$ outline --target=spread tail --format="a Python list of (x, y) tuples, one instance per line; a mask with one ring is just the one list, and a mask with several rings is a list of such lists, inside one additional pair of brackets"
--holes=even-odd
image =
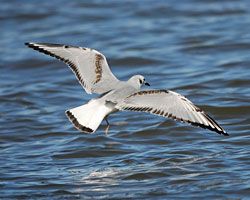
[(78, 130), (89, 133), (94, 133), (99, 126), (106, 115), (110, 113), (111, 109), (105, 105), (100, 103), (98, 100), (92, 100), (88, 102), (88, 103), (78, 107), (70, 109), (65, 112), (66, 114), (69, 119)]

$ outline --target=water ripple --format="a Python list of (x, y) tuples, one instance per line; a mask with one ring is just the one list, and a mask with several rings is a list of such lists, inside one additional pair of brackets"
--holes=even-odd
[[(55, 3), (51, 1), (12, 1), (2, 0), (0, 8), (1, 15), (0, 50), (1, 59), (0, 68), (0, 146), (1, 151), (0, 162), (0, 183), (1, 199), (182, 199), (246, 199), (250, 196), (249, 183), (250, 178), (249, 167), (249, 141), (250, 119), (249, 115), (250, 79), (250, 37), (249, 32), (250, 20), (249, 1), (245, 0), (212, 1), (208, 0), (199, 1), (193, 0), (179, 2), (171, 0), (167, 1), (160, 0), (130, 1), (62, 1)], [(62, 43), (91, 47), (104, 53), (113, 71), (120, 79), (125, 80), (134, 74), (144, 74), (152, 88), (171, 89), (183, 94), (217, 120), (229, 133), (231, 137), (223, 137), (206, 130), (147, 114), (126, 112), (113, 114), (109, 120), (111, 124), (109, 134), (105, 135), (104, 130), (107, 124), (103, 123), (95, 134), (83, 134), (74, 129), (64, 114), (65, 110), (85, 103), (94, 96), (87, 95), (77, 81), (69, 68), (62, 63), (26, 48), (23, 43), (28, 41)]]

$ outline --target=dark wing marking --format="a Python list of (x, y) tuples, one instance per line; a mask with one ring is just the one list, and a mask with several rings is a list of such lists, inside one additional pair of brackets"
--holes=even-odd
[(117, 104), (116, 108), (120, 110), (126, 110), (142, 112), (146, 112), (157, 115), (188, 123), (192, 125), (211, 130), (217, 132), (218, 134), (229, 135), (218, 123), (202, 110), (194, 105), (193, 103), (183, 96), (177, 93), (167, 90), (150, 90), (148, 91), (143, 91), (137, 92), (129, 96), (123, 101)]
[(113, 89), (114, 86), (118, 84), (119, 80), (114, 76), (109, 67), (104, 55), (97, 51), (92, 49), (80, 47), (65, 45), (58, 44), (38, 43), (24, 43), (29, 47), (33, 49), (56, 58), (62, 61), (68, 65), (75, 75), (80, 83), (86, 91), (88, 93), (96, 93), (101, 94)]

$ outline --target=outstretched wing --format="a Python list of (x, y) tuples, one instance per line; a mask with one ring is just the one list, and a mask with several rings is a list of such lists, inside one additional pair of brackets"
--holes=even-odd
[(166, 90), (151, 90), (147, 91), (142, 91), (132, 94), (116, 105), (116, 108), (120, 110), (127, 110), (136, 111), (147, 112), (165, 117), (174, 119), (180, 121), (189, 123), (192, 125), (212, 130), (220, 134), (227, 135), (226, 131), (207, 114), (199, 108), (194, 105), (193, 103), (183, 96), (179, 94), (172, 91)]
[(112, 90), (114, 86), (118, 84), (119, 80), (114, 76), (109, 67), (106, 59), (104, 55), (97, 51), (92, 49), (80, 47), (71, 46), (58, 44), (40, 43), (25, 43), (28, 47), (56, 58), (62, 61), (67, 64), (74, 73), (80, 83), (87, 93), (96, 93), (101, 94), (106, 92)]

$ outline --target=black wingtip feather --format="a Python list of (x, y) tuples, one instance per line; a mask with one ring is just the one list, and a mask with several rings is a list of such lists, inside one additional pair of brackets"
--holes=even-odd
[(221, 134), (225, 136), (229, 136), (229, 134), (222, 129), (222, 131), (219, 130), (215, 128), (213, 128), (210, 126), (208, 126), (201, 124), (188, 121), (186, 122), (191, 124), (191, 125), (199, 127), (213, 131), (221, 135)]
[(67, 65), (68, 63), (66, 62), (68, 61), (63, 58), (57, 55), (52, 53), (49, 51), (45, 49), (38, 45), (44, 45), (52, 47), (52, 46), (54, 47), (55, 46), (59, 47), (60, 45), (60, 47), (64, 45), (55, 44), (39, 43), (35, 44), (37, 43), (31, 43), (28, 42), (24, 44), (31, 48), (35, 50), (50, 56), (53, 57), (54, 57), (66, 63)]
[[(198, 123), (190, 121), (191, 120), (185, 120), (181, 118), (179, 118), (175, 116), (170, 113), (163, 113), (159, 111), (161, 110), (154, 110), (147, 108), (141, 110), (141, 108), (139, 107), (135, 107), (131, 106), (133, 107), (122, 107), (122, 110), (136, 111), (139, 112), (146, 112), (160, 116), (167, 118), (170, 118), (181, 122), (185, 122), (190, 124), (194, 126), (206, 129), (213, 131), (221, 135), (228, 136), (230, 135), (217, 123), (208, 115), (206, 113), (205, 117), (209, 120), (212, 125), (213, 123), (214, 128), (211, 126), (207, 126), (203, 124)], [(217, 128), (215, 127), (219, 127), (219, 129)]]
[[(67, 64), (75, 74), (78, 80), (83, 87), (86, 88), (86, 85), (77, 66), (71, 61), (53, 53), (41, 46), (42, 45), (49, 47), (65, 47), (65, 45), (56, 44), (42, 43), (33, 43), (27, 42), (24, 44), (31, 48), (37, 51), (45, 54), (58, 59), (59, 60), (60, 60)], [(75, 46), (71, 46), (69, 47), (74, 47)], [(68, 49), (69, 46), (67, 46)]]
[[(213, 125), (213, 126), (218, 127), (218, 128), (212, 128), (213, 127), (207, 126), (211, 128), (211, 129), (209, 130), (213, 129), (213, 131), (218, 132), (216, 133), (223, 134), (225, 136), (229, 136), (229, 134), (216, 122), (213, 118), (208, 115), (209, 114), (204, 113), (204, 117), (206, 117), (206, 119), (210, 121)], [(221, 129), (221, 131), (217, 129), (219, 128), (220, 129)]]
[(24, 43), (27, 47), (32, 48), (34, 49), (35, 45), (33, 43), (29, 42), (26, 42)]

